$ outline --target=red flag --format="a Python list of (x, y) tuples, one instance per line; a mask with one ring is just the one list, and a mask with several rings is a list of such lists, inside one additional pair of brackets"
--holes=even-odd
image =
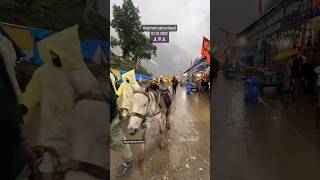
[(320, 7), (320, 0), (315, 0), (314, 4), (315, 2), (315, 6), (319, 11)]
[(259, 0), (258, 5), (259, 12), (260, 16), (263, 15), (264, 11), (264, 6), (263, 8), (264, 4), (263, 6), (263, 0)]
[(201, 52), (202, 58), (205, 57), (206, 57), (207, 61), (207, 64), (210, 64), (210, 40), (205, 37), (203, 37), (203, 41), (202, 48)]

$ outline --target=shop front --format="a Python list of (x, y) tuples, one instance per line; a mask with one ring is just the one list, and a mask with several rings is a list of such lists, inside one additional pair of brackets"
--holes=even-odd
[[(252, 67), (247, 69), (246, 74), (258, 74), (263, 81), (263, 84), (267, 87), (279, 86), (278, 88), (285, 91), (287, 90), (291, 80), (288, 74), (292, 62), (291, 61), (298, 58), (292, 58), (292, 55), (301, 55), (303, 58), (302, 75), (303, 73), (303, 86), (308, 86), (305, 91), (308, 95), (308, 93), (312, 94), (312, 90), (315, 85), (315, 76), (313, 69), (320, 64), (320, 0), (299, 0), (285, 1), (283, 0), (278, 2), (263, 15), (238, 34), (237, 33), (238, 39), (246, 39), (246, 42), (251, 42), (243, 44), (242, 52), (244, 52), (250, 48), (252, 53), (253, 60), (248, 61), (248, 65)], [(250, 55), (245, 58), (249, 59)]]
[(209, 84), (210, 80), (210, 67), (207, 63), (206, 58), (204, 57), (198, 61), (186, 71), (184, 73), (184, 83), (187, 87), (191, 87), (194, 90), (200, 90), (207, 89), (203, 86), (207, 86), (204, 84)]

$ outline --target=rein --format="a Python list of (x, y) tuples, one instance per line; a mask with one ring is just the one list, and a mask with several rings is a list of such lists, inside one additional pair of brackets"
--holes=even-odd
[[(137, 94), (141, 94), (145, 95), (148, 99), (148, 107), (146, 113), (147, 114), (143, 114), (135, 112), (130, 113), (129, 116), (135, 116), (141, 118), (143, 120), (142, 123), (143, 125), (145, 122), (146, 118), (150, 118), (155, 116), (161, 113), (162, 112), (161, 108), (157, 113), (157, 111), (151, 114), (148, 113), (149, 109), (149, 108), (151, 105), (151, 98), (150, 98), (148, 93), (143, 91), (138, 91), (134, 93)], [(159, 107), (158, 101), (157, 103), (157, 99), (156, 101), (156, 102)]]

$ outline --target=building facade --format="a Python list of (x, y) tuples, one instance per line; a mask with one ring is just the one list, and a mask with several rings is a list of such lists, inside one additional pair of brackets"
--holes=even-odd
[(237, 39), (245, 39), (242, 50), (250, 60), (251, 65), (264, 67), (271, 63), (277, 53), (289, 49), (298, 49), (314, 63), (319, 63), (320, 53), (319, 54), (320, 46), (320, 10), (317, 6), (317, 0), (279, 0), (261, 16), (248, 26), (244, 30), (237, 34)]

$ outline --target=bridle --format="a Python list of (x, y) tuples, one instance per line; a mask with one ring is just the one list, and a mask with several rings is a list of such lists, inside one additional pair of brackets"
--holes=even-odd
[[(162, 111), (161, 109), (158, 111), (153, 112), (155, 113), (149, 114), (149, 112), (151, 104), (151, 99), (148, 93), (144, 91), (138, 91), (133, 94), (141, 94), (147, 97), (148, 98), (148, 102), (147, 109), (145, 114), (137, 113), (138, 112), (133, 112), (129, 113), (129, 117), (130, 117), (134, 116), (139, 118), (142, 119), (142, 125), (144, 125), (147, 118), (151, 118), (161, 113)], [(156, 101), (156, 105), (159, 106), (159, 104), (157, 100)], [(155, 93), (154, 95), (156, 96)]]

